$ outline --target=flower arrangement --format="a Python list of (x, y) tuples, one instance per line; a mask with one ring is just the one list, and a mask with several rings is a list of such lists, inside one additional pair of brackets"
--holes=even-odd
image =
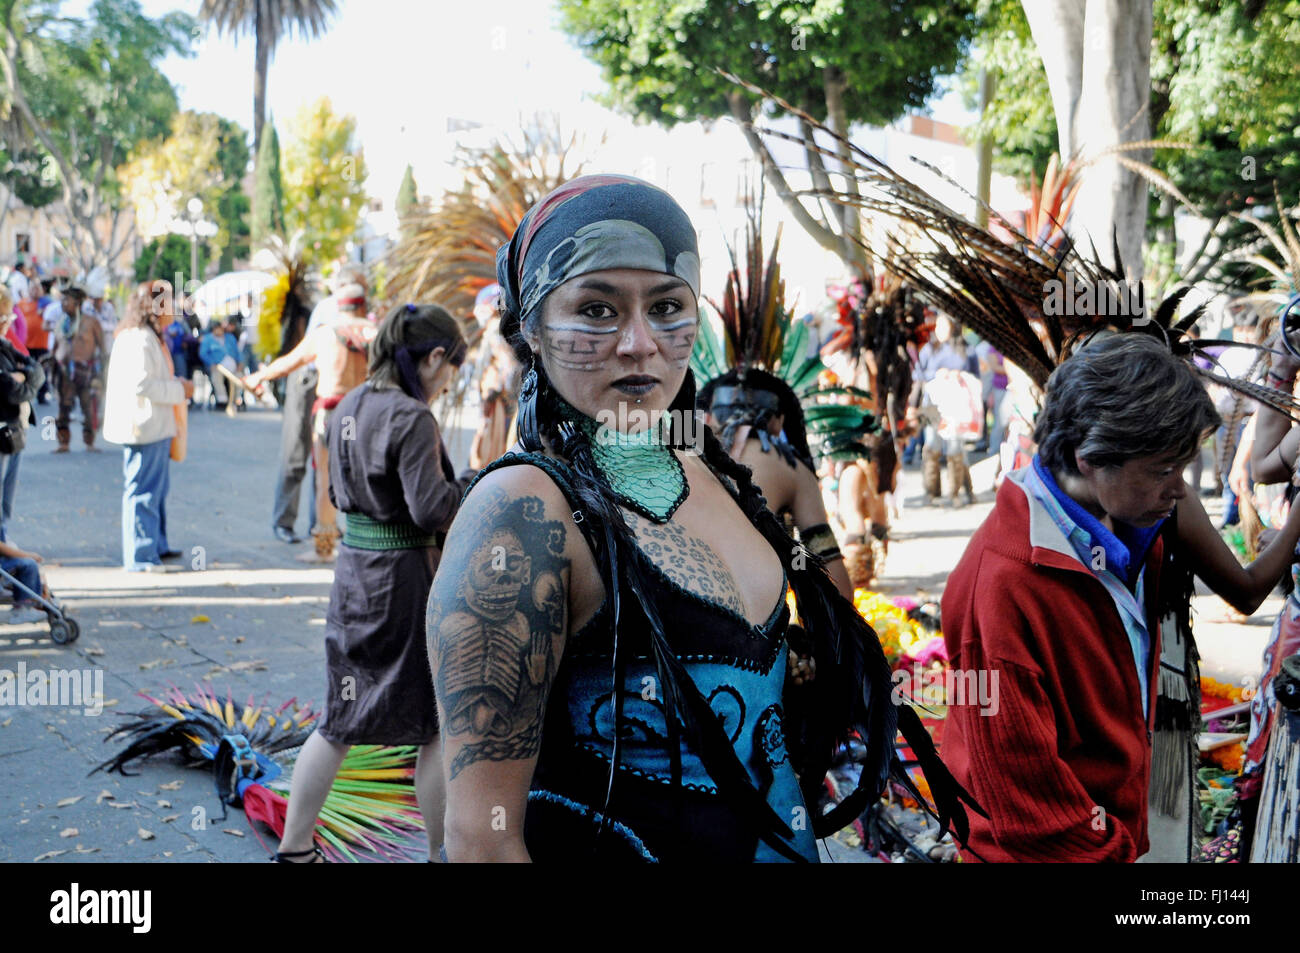
[(1234, 776), (1240, 773), (1245, 755), (1245, 746), (1243, 742), (1218, 746), (1203, 754), (1202, 760), (1218, 767), (1222, 770)]
[(1231, 704), (1239, 703), (1253, 697), (1255, 690), (1227, 683), (1223, 683), (1207, 676), (1202, 676), (1200, 681), (1202, 698), (1220, 698)]
[(901, 662), (918, 661), (926, 665), (937, 659), (946, 662), (946, 651), (941, 632), (929, 629), (910, 615), (908, 609), (916, 606), (915, 600), (891, 600), (877, 592), (861, 588), (854, 592), (854, 606), (877, 633), (891, 666), (896, 666)]

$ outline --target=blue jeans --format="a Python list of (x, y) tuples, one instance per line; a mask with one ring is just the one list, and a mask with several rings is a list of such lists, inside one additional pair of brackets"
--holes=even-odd
[(170, 437), (153, 443), (124, 446), (124, 485), (122, 519), (124, 568), (137, 572), (147, 564), (160, 564), (162, 554), (170, 549), (166, 536), (165, 500), (169, 487)]
[[(37, 595), (41, 594), (42, 588), (38, 564), (33, 559), (0, 556), (0, 568), (11, 575)], [(14, 605), (36, 604), (32, 596), (14, 586)]]
[(923, 440), (923, 435), (919, 433), (912, 436), (905, 445), (903, 453), (903, 461), (905, 465), (911, 465), (914, 461), (916, 457), (921, 451)]
[(0, 493), (0, 541), (7, 541), (7, 528), (12, 515), (13, 501), (16, 490), (21, 451), (17, 453), (8, 455), (0, 455), (0, 467), (3, 471), (3, 484)]

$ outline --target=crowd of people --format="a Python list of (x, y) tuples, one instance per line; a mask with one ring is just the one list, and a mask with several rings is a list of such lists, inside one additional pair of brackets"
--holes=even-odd
[[(83, 446), (94, 453), (98, 436), (125, 446), (125, 487), (123, 509), (123, 567), (131, 571), (164, 571), (163, 561), (179, 557), (166, 541), (165, 501), (169, 473), (159, 447), (174, 440), (181, 417), (177, 411), (154, 412), (153, 405), (195, 406), (196, 380), (216, 410), (228, 408), (227, 378), (216, 369), (218, 364), (235, 377), (258, 367), (240, 312), (211, 319), (205, 329), (194, 312), (192, 299), (135, 291), (121, 322), (108, 292), (108, 273), (100, 268), (74, 279), (45, 272), (35, 260), (16, 262), (0, 285), (0, 317), (3, 321), (5, 384), (15, 383), (11, 393), (0, 395), (0, 485), (3, 489), (0, 542), (6, 541), (6, 526), (13, 513), (20, 464), (28, 430), (38, 424), (37, 408), (55, 401), (54, 412), (43, 422), (54, 424), (55, 453), (70, 453), (74, 418), (79, 418)], [(40, 557), (8, 545), (2, 557), (12, 562), (24, 583), (38, 592), (48, 591), (36, 574)], [(43, 618), (35, 603), (21, 592), (15, 594), (11, 617), (17, 622)], [(160, 349), (144, 348), (140, 335), (124, 333), (142, 327), (160, 334)], [(175, 380), (181, 388), (137, 393), (133, 389)], [(109, 361), (119, 336), (129, 343), (115, 361)]]
[[(636, 178), (608, 175), (575, 178), (532, 208), (497, 257), (497, 275), (460, 320), (433, 302), (401, 302), (374, 316), (364, 267), (345, 265), (316, 306), (285, 309), (282, 353), (259, 369), (240, 315), (203, 328), (165, 280), (139, 284), (119, 321), (98, 283), (52, 288), (20, 268), (0, 292), (1, 566), (39, 592), (38, 556), (6, 540), (24, 428), (51, 390), (58, 396), (58, 451), (67, 452), (77, 404), (87, 450), (102, 435), (123, 448), (122, 561), (129, 571), (166, 572), (169, 464), (185, 457), (186, 414), (199, 380), (226, 411), (283, 380), (280, 466), (270, 520), (275, 539), (294, 545), (301, 487), (308, 485), (312, 560), (335, 564), (324, 642), (328, 705), (296, 765), (278, 861), (317, 861), (316, 819), (350, 745), (416, 745), (415, 789), (433, 860), (817, 860), (816, 839), (852, 821), (888, 781), (899, 730), (915, 750), (937, 808), (959, 821), (965, 860), (1191, 860), (1196, 809), (1190, 735), (1197, 659), (1185, 620), (1192, 575), (1248, 615), (1295, 565), (1300, 513), (1254, 487), (1292, 480), (1300, 437), (1287, 416), (1232, 389), (1269, 360), (1269, 385), (1290, 392), (1298, 367), (1250, 308), (1232, 313), (1233, 341), (1203, 353), (1225, 386), (1207, 389), (1192, 362), (1149, 335), (1108, 331), (1079, 342), (1042, 387), (947, 313), (928, 309), (896, 358), (907, 371), (896, 394), (884, 350), (863, 348), (838, 361), (815, 315), (799, 330), (834, 371), (817, 406), (756, 349), (699, 378), (701, 273), (694, 226), (670, 195)], [(998, 475), (991, 510), (948, 580), (941, 603), (944, 640), (954, 670), (997, 674), (997, 714), (951, 702), (940, 762), (911, 706), (896, 704), (883, 651), (852, 600), (880, 572), (901, 466), (920, 466), (925, 503), (941, 506), (944, 461), (951, 507), (976, 503), (973, 459), (990, 457)], [(1272, 636), (1253, 713), (1246, 776), (1262, 773), (1277, 706), (1271, 683), (1299, 647), (1294, 590)], [(477, 387), (481, 414), (465, 472), (456, 472), (432, 408), (455, 381)], [(1241, 564), (1198, 498), (1222, 492), (1227, 526), (1253, 513), (1269, 528)], [(824, 815), (822, 778), (850, 738), (859, 747), (860, 783), (837, 810)], [(848, 421), (851, 402), (867, 413), (850, 438), (826, 435), (826, 420)], [(1211, 485), (1202, 489), (1204, 446), (1213, 438)]]

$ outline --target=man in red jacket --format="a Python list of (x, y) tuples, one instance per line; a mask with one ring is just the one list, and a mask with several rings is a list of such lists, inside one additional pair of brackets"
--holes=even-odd
[(1186, 490), (1181, 473), (1220, 418), (1191, 368), (1154, 339), (1134, 333), (1111, 335), (1077, 352), (1050, 377), (1034, 434), (1039, 448), (1032, 465), (1010, 473), (998, 492), (994, 510), (972, 539), (946, 586), (941, 605), (945, 639), (953, 667), (962, 673), (980, 673), (999, 690), (995, 705), (955, 704), (950, 710), (942, 753), (957, 779), (987, 809), (989, 819), (972, 815), (968, 858), (990, 861), (1134, 861), (1148, 850), (1147, 809), (1155, 689), (1160, 655), (1157, 594), (1162, 548), (1160, 528)]

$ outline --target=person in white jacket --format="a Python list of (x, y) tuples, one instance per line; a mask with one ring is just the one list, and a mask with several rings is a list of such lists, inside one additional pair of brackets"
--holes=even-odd
[(173, 289), (167, 281), (157, 280), (140, 284), (133, 293), (117, 332), (107, 379), (103, 434), (106, 441), (124, 446), (123, 560), (126, 571), (166, 572), (163, 561), (181, 554), (168, 548), (165, 502), (169, 486), (170, 444), (176, 433), (174, 406), (193, 396), (193, 383), (175, 376), (171, 359), (162, 340), (162, 330), (173, 318)]

